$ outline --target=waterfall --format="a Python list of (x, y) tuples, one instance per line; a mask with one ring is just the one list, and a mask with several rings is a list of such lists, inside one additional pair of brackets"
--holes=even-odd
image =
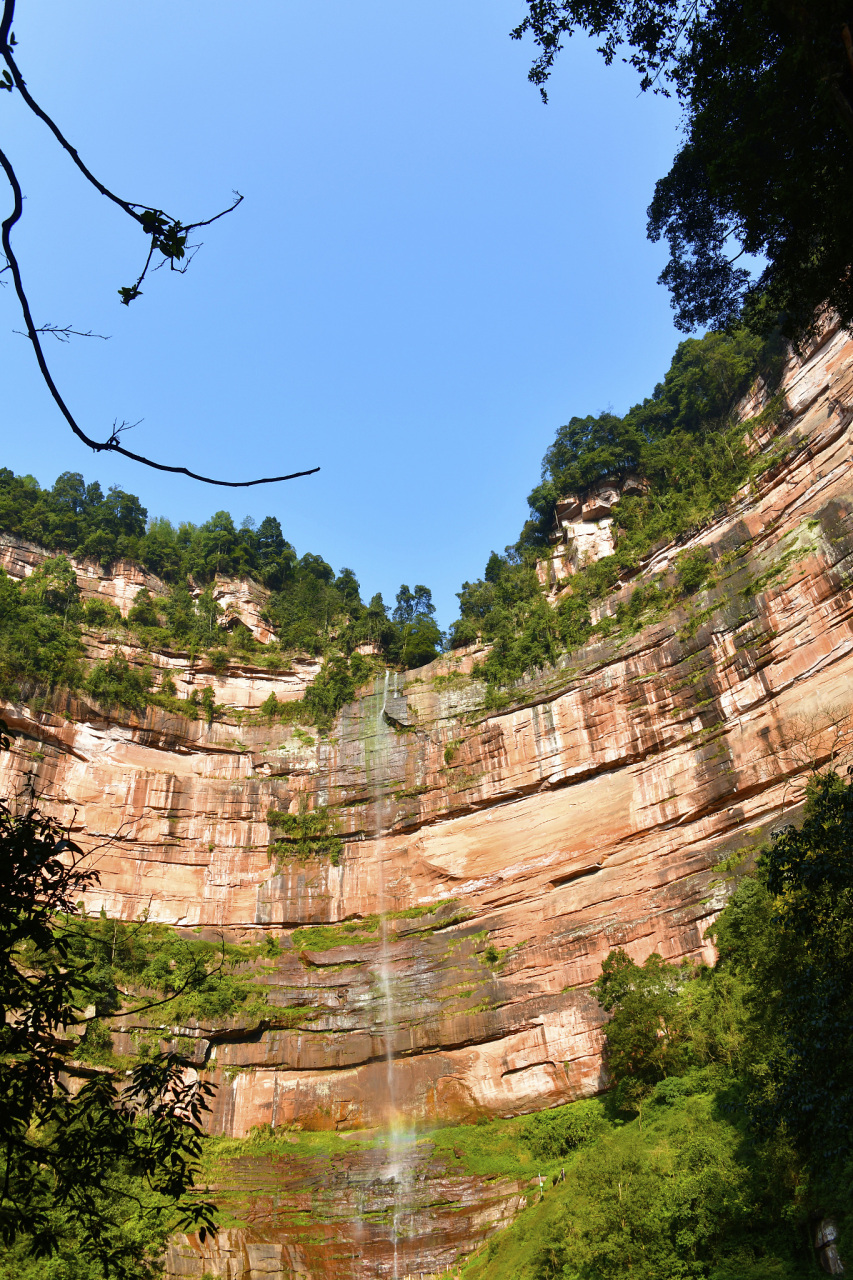
[[(384, 861), (381, 850), (384, 809), (384, 788), (388, 775), (390, 735), (392, 731), (385, 717), (388, 697), (390, 672), (385, 670), (381, 706), (378, 697), (373, 756), (373, 789), (377, 883), (377, 907), (380, 918), (380, 949), (378, 974), (382, 1000), (382, 1020), (385, 1056), (385, 1085), (389, 1118), (388, 1153), (385, 1168), (385, 1178), (393, 1183), (393, 1209), (392, 1214), (393, 1280), (399, 1280), (398, 1248), (400, 1205), (398, 1190), (402, 1182), (405, 1138), (397, 1108), (394, 1066), (394, 1041), (397, 1022), (391, 968), (388, 914), (393, 905), (386, 888)], [(397, 674), (394, 672), (394, 695), (397, 689)]]

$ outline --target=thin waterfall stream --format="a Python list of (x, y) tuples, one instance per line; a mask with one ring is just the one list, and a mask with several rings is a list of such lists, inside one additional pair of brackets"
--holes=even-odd
[[(392, 1280), (400, 1280), (398, 1252), (401, 1208), (400, 1195), (405, 1171), (403, 1155), (408, 1136), (397, 1107), (394, 1065), (394, 1045), (397, 1022), (393, 983), (389, 913), (394, 906), (386, 884), (384, 859), (382, 855), (381, 840), (385, 810), (384, 789), (388, 774), (392, 728), (386, 718), (390, 673), (386, 668), (381, 703), (377, 697), (377, 709), (372, 766), (377, 878), (377, 903), (380, 922), (380, 949), (378, 974), (382, 1000), (382, 1020), (385, 1055), (385, 1079), (388, 1121), (389, 1125), (385, 1179), (393, 1184), (393, 1203), (391, 1227), (391, 1242), (393, 1250)], [(397, 691), (397, 677), (394, 673), (394, 695)]]

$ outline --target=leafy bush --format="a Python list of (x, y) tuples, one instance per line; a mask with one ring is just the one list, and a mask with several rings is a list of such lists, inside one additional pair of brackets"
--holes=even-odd
[(148, 704), (153, 679), (150, 667), (141, 668), (131, 666), (124, 654), (117, 650), (106, 662), (100, 661), (95, 664), (85, 682), (85, 689), (107, 711), (117, 706), (143, 715)]
[(87, 600), (83, 607), (82, 618), (86, 625), (103, 629), (124, 627), (126, 622), (119, 608), (111, 602), (96, 598)]
[(290, 861), (303, 861), (315, 858), (328, 857), (334, 866), (339, 864), (341, 840), (335, 833), (335, 824), (332, 816), (326, 806), (310, 811), (303, 809), (297, 814), (269, 809), (266, 819), (271, 830), (281, 834), (270, 845), (270, 857), (275, 856), (277, 868)]
[(60, 687), (77, 688), (83, 676), (79, 593), (73, 572), (67, 560), (58, 557), (47, 562), (22, 583), (16, 583), (0, 568), (0, 696), (13, 700), (30, 697), (35, 691), (49, 691)]
[[(188, 936), (171, 927), (143, 920), (132, 922), (110, 919), (103, 913), (77, 920), (67, 936), (69, 952), (78, 964), (89, 964), (88, 989), (100, 1020), (107, 1019), (121, 1007), (119, 992), (132, 990), (135, 994), (132, 1004), (143, 1008), (153, 999), (168, 999), (157, 1007), (157, 1025), (180, 1026), (196, 1021), (207, 1027), (223, 1025), (223, 1021), (238, 1015), (251, 1020), (269, 1013), (265, 985), (257, 981), (254, 972), (262, 961), (278, 954), (278, 943), (273, 937), (257, 944), (237, 944)], [(108, 1046), (102, 1033), (95, 1037), (100, 1060), (106, 1060)]]
[(523, 1136), (535, 1159), (542, 1162), (554, 1161), (566, 1155), (592, 1140), (602, 1129), (602, 1121), (596, 1108), (581, 1103), (569, 1108), (563, 1107), (537, 1113), (525, 1124)]
[(607, 955), (594, 990), (604, 1010), (613, 1014), (607, 1028), (605, 1062), (615, 1082), (614, 1094), (621, 1108), (634, 1111), (656, 1084), (671, 1075), (678, 1075), (686, 1064), (685, 1049), (686, 1033), (682, 1005), (678, 998), (678, 988), (689, 972), (666, 964), (656, 952), (650, 955), (642, 966), (637, 966), (622, 949), (618, 949)]
[(329, 658), (304, 694), (303, 705), (312, 721), (323, 734), (328, 732), (337, 713), (346, 704), (354, 699), (357, 686), (369, 678), (374, 668), (368, 660), (360, 654), (355, 653), (348, 659), (342, 655)]

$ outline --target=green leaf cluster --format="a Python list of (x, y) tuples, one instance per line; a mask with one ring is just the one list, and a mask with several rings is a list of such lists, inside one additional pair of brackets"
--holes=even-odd
[[(271, 590), (264, 616), (279, 639), (269, 660), (281, 661), (283, 651), (351, 656), (360, 646), (370, 646), (390, 665), (411, 668), (430, 662), (441, 650), (444, 639), (432, 616), (435, 612), (428, 587), (401, 585), (392, 617), (378, 593), (365, 605), (355, 573), (344, 566), (337, 575), (321, 555), (308, 552), (300, 556), (284, 536), (278, 518), (269, 515), (258, 524), (249, 516), (237, 527), (230, 513), (221, 510), (199, 526), (185, 521), (176, 526), (164, 518), (150, 518), (137, 497), (113, 486), (105, 496), (97, 482), (87, 485), (80, 473), (61, 473), (52, 488), (41, 488), (35, 478), (0, 468), (0, 530), (52, 550), (96, 560), (107, 568), (118, 558), (128, 559), (162, 578), (171, 587), (164, 599), (152, 599), (147, 589), (139, 593), (127, 621), (149, 648), (175, 648), (197, 653), (209, 648), (213, 662), (224, 662), (224, 648), (233, 656), (261, 660), (263, 649), (240, 622), (221, 627), (222, 611), (209, 588), (194, 600), (189, 588), (195, 584), (210, 586), (216, 576), (254, 579)], [(97, 602), (85, 619), (92, 625), (122, 625), (108, 606)]]
[(767, 331), (767, 313), (782, 315), (787, 334), (795, 338), (815, 330), (826, 307), (836, 311), (845, 327), (853, 323), (853, 305), (847, 212), (853, 195), (849, 161), (853, 135), (853, 51), (848, 10), (840, 0), (814, 0), (807, 5), (761, 0), (699, 5), (688, 0), (527, 0), (528, 12), (512, 34), (517, 39), (530, 32), (540, 50), (528, 75), (542, 93), (565, 40), (578, 30), (594, 37), (607, 64), (618, 58), (639, 71), (641, 89), (678, 97), (682, 109), (683, 138), (668, 174), (658, 181), (649, 211), (648, 237), (668, 240), (670, 259), (659, 280), (670, 288), (678, 328), (723, 327), (744, 319), (758, 332)]
[[(56, 924), (68, 956), (79, 970), (87, 972), (87, 989), (97, 1020), (105, 1020), (121, 1009), (144, 1008), (153, 1001), (156, 1005), (150, 1017), (141, 1016), (140, 1027), (151, 1021), (158, 1027), (185, 1026), (193, 1022), (210, 1029), (236, 1016), (251, 1019), (270, 1014), (265, 985), (257, 980), (253, 970), (278, 954), (278, 943), (272, 938), (256, 944), (239, 944), (201, 937), (144, 919), (132, 922), (111, 919), (103, 912), (98, 916), (77, 916)], [(82, 1045), (82, 1055), (89, 1060), (112, 1061), (111, 1047), (100, 1034), (91, 1043), (91, 1023)], [(120, 993), (133, 992), (129, 1001)]]
[(47, 561), (29, 577), (18, 584), (0, 568), (0, 696), (10, 700), (27, 699), (37, 691), (50, 691), (62, 687), (75, 688), (83, 676), (83, 652), (78, 621), (81, 611), (76, 580), (70, 565), (62, 556)]
[[(212, 1208), (193, 1191), (201, 1147), (200, 1123), (211, 1089), (204, 1081), (186, 1077), (186, 1063), (175, 1056), (156, 1054), (125, 1072), (86, 1069), (77, 1056), (89, 1027), (98, 1025), (85, 1008), (106, 996), (94, 962), (80, 954), (76, 897), (98, 881), (66, 831), (34, 809), (16, 813), (0, 802), (0, 999), (5, 1015), (0, 1031), (0, 1235), (4, 1248), (3, 1267), (12, 1258), (46, 1260), (56, 1275), (87, 1276), (95, 1266), (116, 1280), (138, 1280), (155, 1274), (166, 1232), (178, 1228), (206, 1231), (213, 1225)], [(107, 1003), (116, 1003), (119, 994), (113, 983), (106, 994)]]
[(271, 831), (276, 833), (276, 838), (271, 841), (269, 848), (270, 858), (274, 857), (278, 868), (291, 861), (303, 862), (309, 859), (328, 858), (333, 865), (338, 865), (341, 851), (341, 839), (336, 833), (336, 823), (328, 807), (321, 806), (311, 811), (304, 809), (297, 813), (284, 812), (271, 809), (267, 812), (267, 822)]

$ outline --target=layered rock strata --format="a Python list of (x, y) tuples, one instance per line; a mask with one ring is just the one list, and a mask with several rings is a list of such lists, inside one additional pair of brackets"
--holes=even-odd
[(226, 1280), (246, 1280), (274, 1276), (324, 1277), (361, 1276), (439, 1276), (489, 1234), (509, 1223), (532, 1192), (526, 1181), (508, 1177), (486, 1179), (460, 1173), (457, 1159), (436, 1153), (431, 1142), (407, 1143), (394, 1176), (389, 1176), (387, 1148), (348, 1141), (331, 1154), (306, 1155), (283, 1144), (279, 1154), (246, 1154), (226, 1162), (220, 1178), (212, 1180), (211, 1191), (221, 1205), (231, 1206), (245, 1218), (245, 1225), (225, 1229), (206, 1243), (179, 1237), (170, 1245), (166, 1265), (171, 1276), (196, 1278), (206, 1272)]
[[(485, 709), (483, 683), (470, 675), (477, 651), (457, 654), (405, 675), (379, 678), (342, 712), (328, 737), (263, 721), (255, 710), (269, 689), (293, 698), (311, 677), (310, 663), (279, 674), (238, 669), (204, 676), (231, 710), (211, 727), (152, 707), (143, 718), (114, 719), (80, 699), (57, 699), (50, 712), (10, 706), (2, 712), (15, 733), (12, 753), (0, 761), (7, 790), (30, 784), (85, 844), (99, 845), (100, 886), (88, 905), (128, 919), (138, 916), (247, 938), (269, 930), (282, 939), (281, 959), (268, 977), (270, 1017), (251, 1026), (163, 1028), (163, 1036), (187, 1035), (218, 1084), (211, 1126), (215, 1133), (245, 1135), (255, 1125), (349, 1129), (387, 1124), (405, 1114), (410, 1125), (513, 1114), (564, 1102), (602, 1088), (601, 1010), (588, 992), (609, 949), (622, 945), (639, 961), (655, 949), (668, 959), (712, 957), (706, 934), (726, 889), (714, 869), (722, 855), (789, 819), (810, 765), (846, 745), (853, 657), (853, 486), (850, 471), (853, 392), (853, 341), (830, 331), (818, 349), (786, 369), (787, 421), (773, 443), (785, 455), (692, 541), (658, 550), (643, 572), (665, 573), (678, 553), (704, 544), (716, 562), (714, 584), (636, 635), (615, 632), (510, 690), (503, 710)], [(286, 846), (271, 855), (268, 811), (297, 813), (323, 811), (340, 837), (340, 857), (288, 861)], [(169, 655), (161, 657), (185, 683), (199, 679), (199, 669)], [(293, 1270), (293, 1274), (373, 1274), (342, 1263), (339, 1272)], [(318, 935), (295, 930), (322, 925), (339, 927)]]

